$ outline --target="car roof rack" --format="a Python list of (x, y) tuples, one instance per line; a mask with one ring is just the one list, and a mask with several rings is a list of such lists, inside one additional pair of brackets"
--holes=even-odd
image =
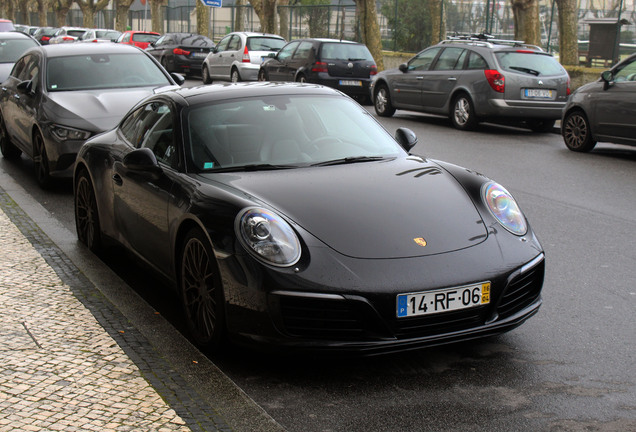
[(518, 47), (537, 50), (538, 51), (544, 51), (542, 48), (536, 45), (528, 44), (523, 41), (503, 39), (497, 39), (493, 36), (482, 32), (479, 34), (462, 34), (454, 33), (448, 36), (446, 40), (439, 42), (442, 44), (461, 43), (492, 48), (496, 45), (509, 45), (514, 47)]

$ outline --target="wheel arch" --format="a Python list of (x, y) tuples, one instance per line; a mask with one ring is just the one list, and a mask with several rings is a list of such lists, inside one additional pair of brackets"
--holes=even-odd
[[(180, 223), (174, 235), (172, 251), (172, 260), (176, 286), (178, 286), (180, 276), (180, 263), (184, 240), (188, 232), (195, 228), (199, 229), (204, 235), (212, 248), (213, 253), (215, 253), (216, 249), (208, 231), (200, 220), (192, 215), (189, 216), (184, 218)], [(210, 257), (215, 261), (218, 269), (218, 264), (216, 256)]]

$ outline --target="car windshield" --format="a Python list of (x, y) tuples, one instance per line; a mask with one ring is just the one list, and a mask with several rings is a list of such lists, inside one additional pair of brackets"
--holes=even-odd
[(28, 39), (11, 39), (7, 40), (0, 40), (0, 63), (15, 63), (20, 57), (24, 52), (30, 48), (38, 45), (34, 40)]
[(338, 97), (294, 95), (247, 98), (225, 101), (193, 108), (186, 115), (186, 134), (189, 138), (191, 158), (198, 171), (250, 170), (288, 168), (322, 165), (332, 163), (355, 163), (395, 157), (405, 153), (396, 142), (366, 110), (348, 98)]
[(277, 38), (265, 37), (251, 37), (247, 39), (247, 46), (248, 50), (253, 51), (277, 51), (285, 45), (285, 40)]
[(70, 91), (99, 89), (137, 87), (151, 87), (166, 86), (172, 84), (157, 65), (147, 56), (140, 51), (140, 53), (80, 55), (50, 58), (47, 65), (47, 90), (52, 91)]
[(132, 37), (132, 40), (136, 42), (144, 42), (151, 43), (159, 39), (160, 35), (147, 34), (143, 33), (134, 33)]
[(549, 55), (524, 51), (508, 51), (496, 52), (497, 59), (502, 68), (506, 70), (529, 74), (537, 76), (541, 76), (560, 75), (565, 73), (565, 71), (558, 61), (553, 57)]
[(335, 43), (323, 43), (321, 51), (321, 56), (323, 60), (335, 60), (352, 61), (356, 60), (361, 61), (374, 61), (373, 57), (365, 45), (333, 42)]
[(116, 31), (96, 31), (96, 36), (97, 38), (106, 39), (116, 39), (120, 34), (120, 32)]
[(67, 35), (75, 37), (80, 37), (87, 31), (85, 30), (68, 30), (67, 33)]

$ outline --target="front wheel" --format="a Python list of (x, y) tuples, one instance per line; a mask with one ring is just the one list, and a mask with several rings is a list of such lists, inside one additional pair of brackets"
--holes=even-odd
[(576, 152), (589, 152), (595, 147), (596, 143), (592, 136), (588, 119), (582, 111), (574, 111), (567, 114), (562, 125), (562, 135), (567, 148)]
[(79, 240), (96, 254), (101, 248), (102, 243), (101, 238), (101, 230), (95, 194), (93, 186), (87, 171), (81, 169), (76, 178), (74, 199), (76, 232)]
[(454, 98), (452, 105), (451, 118), (454, 127), (460, 130), (473, 130), (477, 125), (477, 120), (475, 115), (473, 101), (465, 94), (460, 94)]
[(202, 349), (217, 349), (221, 345), (224, 331), (224, 315), (223, 296), (221, 280), (210, 243), (201, 230), (193, 227), (187, 234), (182, 244), (179, 287), (187, 324), (189, 331), (194, 343)]
[(388, 88), (384, 85), (377, 86), (374, 96), (374, 107), (376, 112), (379, 116), (386, 117), (390, 117), (394, 114), (396, 110), (392, 105), (390, 96)]
[(303, 74), (299, 74), (296, 78), (296, 82), (303, 83), (307, 83), (307, 79), (305, 75)]
[(48, 158), (44, 142), (42, 135), (39, 132), (34, 135), (33, 141), (34, 153), (33, 151), (34, 170), (37, 182), (41, 188), (45, 189), (49, 187), (52, 181), (50, 175)]
[(203, 84), (211, 84), (213, 81), (211, 77), (207, 66), (205, 65), (203, 65), (202, 70), (202, 80)]
[(267, 81), (269, 80), (267, 74), (264, 69), (260, 69), (258, 73), (258, 81)]

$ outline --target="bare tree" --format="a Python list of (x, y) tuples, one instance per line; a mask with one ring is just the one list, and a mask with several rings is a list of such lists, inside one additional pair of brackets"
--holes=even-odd
[(151, 16), (151, 28), (153, 32), (163, 33), (163, 12), (162, 7), (168, 0), (146, 0), (150, 2)]
[(73, 0), (54, 0), (51, 4), (52, 8), (55, 10), (56, 22), (56, 26), (62, 26), (66, 25), (66, 21), (68, 13), (73, 3)]
[(375, 60), (379, 71), (383, 70), (384, 68), (382, 49), (382, 45), (380, 37), (380, 33), (375, 0), (355, 0), (356, 5), (360, 22), (360, 27), (362, 42), (366, 44)]
[(48, 0), (37, 0), (37, 3), (38, 21), (37, 25), (41, 27), (47, 26), (47, 20)]
[(201, 1), (197, 0), (195, 10), (196, 8), (196, 28), (199, 35), (209, 36), (209, 32), (210, 28), (209, 24), (210, 20), (210, 7), (203, 4)]
[(94, 23), (95, 13), (104, 9), (108, 4), (110, 0), (74, 0), (79, 7), (82, 12), (83, 16), (83, 26), (89, 28), (94, 28), (95, 24)]
[(443, 11), (444, 4), (444, 0), (428, 0), (428, 6), (429, 14), (431, 18), (431, 44), (435, 44), (444, 39), (446, 34), (445, 24), (444, 9)]
[(115, 29), (119, 31), (123, 32), (127, 29), (128, 15), (129, 10), (134, 0), (115, 0), (114, 4), (116, 12), (116, 18)]
[(261, 24), (261, 31), (269, 33), (278, 33), (276, 18), (277, 0), (249, 0), (249, 1), (257, 15)]
[(540, 31), (539, 8), (538, 0), (511, 0), (513, 12), (514, 29), (515, 33), (515, 39), (524, 41), (529, 44), (541, 45)]
[(245, 24), (246, 12), (245, 10), (246, 0), (236, 0), (235, 3), (234, 31), (245, 31)]
[(288, 6), (289, 4), (289, 0), (278, 0), (278, 6), (279, 25), (280, 29), (278, 34), (287, 40), (289, 40), (291, 35), (290, 36), (289, 25), (290, 15)]
[(579, 65), (579, 60), (577, 30), (577, 24), (578, 20), (577, 13), (577, 0), (556, 0), (558, 11), (559, 48), (559, 59), (561, 64), (566, 65)]

